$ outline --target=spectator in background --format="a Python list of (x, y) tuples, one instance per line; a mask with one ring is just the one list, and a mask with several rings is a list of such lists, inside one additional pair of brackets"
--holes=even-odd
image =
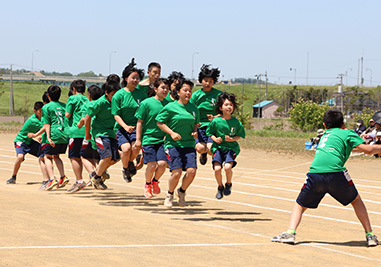
[(357, 122), (357, 126), (355, 130), (355, 132), (359, 135), (360, 135), (366, 130), (366, 126), (364, 124), (362, 119), (359, 119)]
[(360, 136), (365, 140), (367, 144), (369, 144), (371, 140), (369, 139), (371, 139), (369, 135), (375, 128), (375, 121), (372, 119), (370, 119), (369, 122), (369, 126)]
[(312, 138), (311, 137), (312, 147), (311, 149), (316, 149), (319, 143), (321, 138), (323, 135), (325, 131), (323, 129), (319, 129), (317, 132), (317, 136)]

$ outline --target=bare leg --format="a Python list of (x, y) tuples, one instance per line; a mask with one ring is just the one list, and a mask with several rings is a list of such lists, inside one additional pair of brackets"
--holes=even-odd
[(24, 155), (22, 154), (17, 154), (17, 156), (16, 160), (14, 164), (13, 173), (14, 176), (16, 176), (21, 166), (21, 164), (24, 160)]
[(82, 162), (84, 167), (89, 174), (91, 174), (94, 170), (95, 172), (96, 166), (96, 164), (91, 160), (93, 159), (88, 159), (81, 157)]
[(305, 207), (303, 207), (297, 203), (296, 202), (292, 210), (289, 225), (289, 229), (292, 229), (296, 231), (296, 230), (300, 223), (302, 218), (303, 213), (308, 209)]
[(111, 157), (106, 157), (108, 158), (101, 159), (97, 168), (96, 173), (97, 176), (101, 176), (106, 169), (107, 171), (107, 168), (111, 165), (109, 164), (113, 161), (111, 161)]
[(351, 202), (352, 205), (355, 211), (357, 217), (361, 223), (366, 233), (370, 232), (372, 230), (369, 217), (367, 211), (367, 210), (360, 196), (361, 195), (358, 195), (355, 200)]
[(212, 154), (211, 149), (213, 143), (207, 143), (206, 146), (206, 152), (211, 156), (213, 156), (213, 152)]
[(222, 177), (222, 167), (220, 163), (216, 162), (212, 163), (214, 164), (214, 171), (216, 180), (218, 184), (218, 186), (223, 186)]
[(147, 165), (145, 173), (146, 182), (149, 183), (150, 183), (152, 179), (156, 169), (156, 162), (148, 162)]
[(128, 168), (129, 162), (130, 160), (131, 162), (131, 156), (132, 148), (130, 144), (131, 143), (125, 143), (121, 145), (122, 154), (121, 157), (123, 168)]
[(231, 162), (227, 162), (229, 163), (225, 163), (224, 168), (226, 176), (227, 182), (228, 184), (232, 183), (232, 179), (233, 173), (232, 169), (233, 163)]
[(140, 151), (140, 147), (139, 150), (137, 147), (136, 149), (135, 142), (134, 140), (131, 144), (132, 149), (131, 150), (131, 156), (130, 161), (132, 161), (136, 158)]
[(72, 165), (73, 171), (75, 175), (77, 181), (79, 181), (83, 179), (82, 174), (83, 169), (83, 165), (81, 159), (82, 158), (71, 158), (70, 160)]
[(54, 179), (53, 162), (53, 156), (51, 155), (45, 155), (44, 158), (46, 169), (49, 179), (50, 180)]
[(159, 180), (165, 172), (167, 163), (166, 161), (158, 161), (157, 164), (157, 166), (154, 177), (155, 177), (156, 180)]
[(64, 165), (62, 160), (59, 155), (54, 155), (54, 160), (57, 167), (59, 171), (60, 175), (60, 177), (61, 177), (65, 176)]
[(39, 157), (38, 161), (39, 163), (42, 174), (44, 181), (49, 181), (49, 177), (47, 171), (46, 164), (45, 166), (45, 161), (43, 157)]
[(169, 186), (168, 187), (168, 191), (170, 192), (174, 192), (177, 186), (181, 176), (182, 170), (181, 168), (177, 168), (179, 169), (172, 170), (171, 176), (168, 181)]
[(198, 170), (194, 167), (190, 168), (188, 168), (186, 169), (186, 173), (183, 178), (181, 187), (182, 187), (183, 190), (185, 190), (190, 186), (193, 181), (196, 174), (196, 170)]
[(207, 151), (207, 147), (205, 143), (202, 143), (200, 142), (196, 144), (195, 147), (196, 151), (200, 154), (206, 153)]

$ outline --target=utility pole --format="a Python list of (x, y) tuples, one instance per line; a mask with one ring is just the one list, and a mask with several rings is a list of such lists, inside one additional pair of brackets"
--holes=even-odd
[(307, 52), (307, 69), (306, 73), (307, 71), (306, 76), (306, 85), (308, 85), (308, 81), (309, 67), (309, 52)]
[(361, 86), (362, 88), (364, 84), (363, 71), (363, 57), (359, 58), (361, 59)]
[(14, 103), (13, 86), (13, 76), (12, 69), (13, 65), (11, 63), (10, 68), (10, 103), (9, 114), (11, 115), (15, 115), (14, 107)]
[(243, 115), (243, 110), (244, 104), (243, 106), (244, 96), (244, 82), (242, 85), (242, 103), (241, 112)]
[(268, 80), (267, 71), (265, 71), (265, 82), (266, 90), (266, 94), (265, 95), (267, 101), (268, 98)]
[(257, 78), (257, 83), (259, 90), (259, 99), (258, 108), (258, 112), (257, 116), (259, 120), (260, 119), (260, 115), (261, 111), (260, 113), (261, 105), (261, 92), (260, 79), (262, 75), (263, 74), (259, 74), (254, 76), (258, 77)]
[(339, 95), (340, 93), (340, 107), (342, 114), (343, 112), (343, 76), (344, 78), (345, 74), (338, 74), (338, 77), (336, 78), (340, 78), (340, 84), (338, 90)]

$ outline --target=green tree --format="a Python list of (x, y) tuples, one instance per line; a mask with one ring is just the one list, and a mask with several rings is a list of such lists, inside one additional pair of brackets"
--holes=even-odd
[(289, 112), (291, 121), (293, 126), (305, 132), (308, 131), (315, 131), (316, 129), (323, 128), (323, 120), (324, 114), (330, 107), (326, 105), (320, 105), (311, 101), (311, 100), (306, 101), (302, 99), (299, 99), (298, 102), (293, 104), (293, 106)]
[(77, 76), (80, 77), (97, 77), (97, 76), (93, 71), (89, 71), (87, 72), (83, 72), (78, 74)]

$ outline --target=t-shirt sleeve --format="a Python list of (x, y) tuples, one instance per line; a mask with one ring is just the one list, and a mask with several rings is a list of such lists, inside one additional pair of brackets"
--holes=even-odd
[(111, 103), (111, 111), (112, 115), (120, 115), (121, 113), (121, 99), (120, 94), (117, 94), (113, 96)]
[(215, 123), (213, 119), (208, 126), (206, 130), (206, 134), (207, 136), (211, 136), (214, 135), (215, 131), (213, 130), (215, 129), (214, 126)]
[(363, 143), (365, 143), (365, 141), (356, 133), (352, 130), (348, 130), (350, 131), (350, 133), (348, 137), (348, 141), (351, 147), (353, 147), (353, 148)]
[(246, 133), (244, 128), (241, 122), (237, 119), (238, 128), (237, 131), (237, 136), (239, 136), (243, 138), (245, 138)]
[(75, 103), (73, 102), (73, 98), (69, 97), (69, 98), (66, 104), (66, 112), (69, 112), (67, 113), (73, 114), (74, 112), (75, 107)]
[(91, 117), (92, 117), (98, 114), (100, 110), (101, 107), (98, 102), (96, 102), (92, 105), (89, 105), (88, 109), (87, 110), (87, 114)]
[(140, 120), (145, 121), (146, 119), (146, 113), (145, 111), (149, 109), (145, 108), (145, 103), (142, 103), (137, 109), (135, 113), (135, 118), (139, 119)]
[(49, 109), (45, 109), (46, 112), (44, 112), (43, 120), (43, 124), (51, 124), (51, 115), (49, 111)]
[(195, 122), (196, 124), (200, 123), (200, 113), (198, 109), (196, 107), (196, 118)]
[(169, 117), (169, 111), (167, 107), (168, 106), (164, 107), (160, 113), (156, 116), (156, 121), (163, 122), (161, 123), (166, 123)]

